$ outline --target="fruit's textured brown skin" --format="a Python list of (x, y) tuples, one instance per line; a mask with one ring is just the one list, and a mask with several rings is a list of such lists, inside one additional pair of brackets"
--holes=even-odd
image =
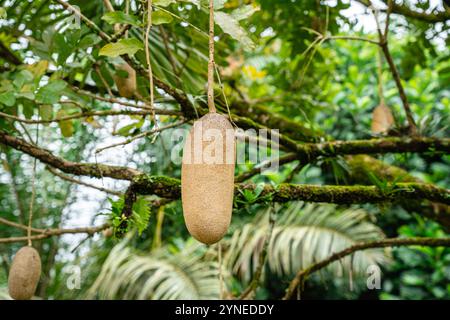
[(135, 93), (137, 88), (136, 81), (136, 72), (128, 63), (124, 63), (116, 66), (116, 71), (122, 71), (128, 73), (128, 77), (122, 77), (117, 74), (114, 76), (114, 80), (121, 96), (127, 98), (132, 98)]
[(9, 293), (12, 298), (16, 300), (28, 300), (32, 298), (34, 294), (40, 278), (41, 270), (41, 260), (37, 250), (29, 246), (24, 246), (16, 254), (14, 258), (9, 272), (8, 283)]
[(230, 224), (233, 204), (235, 157), (235, 141), (233, 127), (227, 118), (217, 113), (209, 113), (195, 122), (186, 140), (183, 152), (183, 157), (181, 181), (181, 187), (183, 211), (186, 226), (191, 235), (202, 243), (211, 244), (219, 241), (225, 234)]
[(388, 108), (385, 104), (381, 104), (375, 108), (372, 114), (372, 123), (371, 130), (372, 128), (372, 133), (376, 134), (380, 134), (385, 133), (394, 125), (394, 119), (391, 111), (389, 107)]
[(113, 228), (111, 227), (109, 228), (108, 228), (102, 231), (103, 236), (106, 238), (112, 237), (114, 233)]

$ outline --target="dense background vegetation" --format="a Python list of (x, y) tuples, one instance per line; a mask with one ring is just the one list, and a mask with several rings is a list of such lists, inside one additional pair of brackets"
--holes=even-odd
[[(293, 158), (276, 172), (254, 175), (246, 181), (256, 187), (238, 189), (231, 228), (222, 243), (221, 259), (217, 245), (208, 247), (193, 240), (185, 228), (180, 202), (172, 191), (147, 192), (137, 198), (125, 237), (110, 236), (110, 231), (49, 236), (32, 244), (41, 254), (43, 270), (36, 296), (43, 299), (173, 299), (220, 298), (239, 297), (258, 273), (266, 250), (260, 283), (249, 296), (260, 299), (281, 298), (296, 272), (356, 243), (391, 238), (447, 238), (450, 225), (447, 190), (442, 204), (401, 197), (396, 184), (402, 182), (424, 182), (446, 190), (450, 183), (450, 159), (448, 153), (448, 117), (450, 109), (450, 53), (448, 48), (449, 8), (441, 1), (390, 1), (374, 1), (375, 15), (369, 7), (370, 1), (342, 1), (216, 0), (216, 62), (221, 80), (216, 86), (216, 102), (220, 112), (227, 113), (227, 104), (237, 125), (249, 129), (249, 121), (278, 130), (297, 143), (346, 140), (392, 139), (371, 132), (372, 112), (383, 98), (396, 119), (387, 135), (406, 142), (412, 133), (393, 73), (380, 48), (375, 16), (384, 32), (387, 11), (391, 11), (387, 39), (389, 53), (398, 72), (417, 127), (416, 136), (444, 141), (442, 149), (410, 150), (386, 153), (373, 151), (372, 155), (324, 154), (309, 162)], [(172, 139), (175, 128), (152, 134), (156, 122), (149, 109), (149, 83), (146, 72), (145, 39), (145, 1), (110, 1), (116, 13), (109, 12), (106, 0), (71, 1), (95, 27), (82, 21), (78, 28), (74, 14), (63, 7), (64, 1), (37, 0), (33, 1), (0, 0), (0, 157), (2, 164), (0, 175), (0, 298), (7, 298), (7, 273), (14, 254), (25, 242), (12, 239), (26, 236), (25, 230), (13, 226), (7, 221), (27, 225), (32, 192), (33, 152), (23, 151), (9, 136), (32, 144), (39, 129), (38, 146), (73, 163), (90, 163), (94, 173), (97, 164), (122, 165), (156, 177), (180, 178), (180, 165), (173, 162), (171, 156), (180, 143)], [(352, 299), (450, 299), (450, 247), (414, 246), (363, 250), (348, 256), (309, 276), (301, 291), (301, 298)], [(207, 0), (155, 0), (150, 42), (152, 70), (156, 80), (155, 103), (159, 128), (185, 120), (178, 128), (189, 128), (198, 114), (204, 113), (208, 46), (208, 19)], [(123, 196), (130, 182), (107, 174), (71, 172), (48, 161), (47, 155), (37, 161), (33, 227), (45, 230), (109, 224), (117, 227), (122, 218)], [(344, 204), (300, 201), (277, 203), (263, 186), (276, 186), (282, 183), (328, 185), (373, 185), (384, 200)], [(120, 97), (113, 76), (123, 76), (117, 66), (126, 58), (137, 71), (138, 92), (131, 98)], [(368, 267), (375, 265), (381, 267), (381, 289), (367, 289)], [(96, 153), (98, 149), (142, 134), (146, 135), (127, 144)], [(236, 177), (254, 168), (255, 163), (237, 165)], [(80, 269), (80, 287), (69, 289), (78, 273)], [(73, 119), (52, 121), (72, 115)], [(84, 184), (95, 185), (103, 190), (94, 189)], [(174, 181), (161, 180), (163, 186)], [(118, 114), (106, 116), (111, 109)], [(383, 90), (380, 98), (379, 81)]]

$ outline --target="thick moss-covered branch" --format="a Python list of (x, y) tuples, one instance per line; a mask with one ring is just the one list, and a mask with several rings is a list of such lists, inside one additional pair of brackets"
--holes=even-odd
[(104, 177), (108, 177), (116, 179), (130, 180), (135, 176), (141, 174), (139, 171), (126, 167), (108, 165), (92, 163), (77, 163), (63, 159), (54, 155), (48, 150), (41, 148), (29, 143), (22, 139), (9, 135), (5, 132), (0, 130), (0, 143), (18, 150), (38, 159), (42, 162), (53, 167), (57, 168), (63, 172), (76, 175), (81, 175), (99, 178)]
[[(380, 189), (375, 186), (347, 186), (327, 185), (323, 186), (317, 185), (309, 185), (281, 184), (275, 187), (267, 184), (260, 195), (261, 201), (264, 201), (266, 196), (270, 196), (274, 202), (284, 202), (302, 200), (300, 201), (333, 203), (340, 204), (353, 204), (391, 202), (397, 202), (410, 199), (425, 199), (450, 205), (450, 191), (427, 184), (411, 183), (399, 183), (387, 185), (385, 189)], [(240, 185), (238, 190), (255, 190), (256, 186), (252, 185)]]
[(302, 286), (307, 277), (311, 274), (324, 268), (332, 263), (341, 259), (357, 251), (376, 248), (407, 246), (413, 246), (411, 245), (436, 247), (441, 246), (450, 247), (450, 238), (408, 238), (402, 239), (395, 238), (391, 239), (386, 239), (375, 241), (360, 243), (356, 244), (341, 251), (333, 254), (329, 257), (305, 269), (299, 271), (291, 282), (287, 290), (283, 300), (291, 299), (297, 288)]
[[(421, 180), (411, 175), (406, 171), (398, 167), (390, 165), (367, 155), (355, 155), (353, 156), (347, 156), (346, 159), (348, 164), (351, 169), (350, 180), (355, 183), (367, 185), (371, 185), (373, 182), (370, 178), (370, 174), (374, 174), (379, 180), (384, 181), (410, 182), (421, 183)], [(419, 212), (425, 216), (446, 226), (449, 231), (450, 229), (450, 206), (437, 203), (425, 203), (419, 200), (402, 201), (401, 205), (408, 211), (412, 211)]]
[[(254, 202), (263, 202), (267, 201), (278, 202), (298, 201), (321, 202), (343, 204), (366, 203), (395, 202), (410, 199), (425, 199), (438, 202), (445, 204), (450, 204), (450, 191), (429, 184), (411, 183), (401, 183), (397, 184), (388, 184), (384, 190), (374, 186), (340, 186), (330, 185), (326, 186), (314, 185), (281, 184), (277, 186), (265, 185), (258, 197)], [(143, 175), (133, 178), (133, 188), (134, 192), (144, 195), (149, 195), (154, 194), (161, 197), (173, 199), (178, 199), (181, 194), (180, 180), (168, 177)], [(235, 190), (235, 194), (237, 202), (245, 202), (245, 198), (243, 194), (245, 190), (253, 192), (258, 188), (255, 184), (236, 184)]]
[[(371, 154), (377, 154), (409, 152), (416, 152), (421, 153), (438, 151), (448, 153), (450, 152), (450, 139), (442, 139), (419, 137), (410, 138), (407, 137), (403, 138), (389, 138), (365, 140), (345, 141), (336, 141), (321, 143), (295, 144), (296, 153), (290, 153), (278, 158), (279, 166), (299, 159), (304, 164), (310, 163), (320, 157), (334, 157), (340, 155)], [(260, 173), (265, 166), (261, 165), (237, 177), (235, 181), (241, 182), (255, 175)], [(396, 171), (395, 167), (389, 170)]]
[(450, 153), (450, 139), (443, 139), (419, 137), (403, 137), (401, 138), (387, 138), (366, 140), (344, 141), (335, 141), (323, 143), (311, 144), (299, 144), (297, 147), (297, 153), (300, 160), (308, 163), (321, 156), (327, 157), (331, 157), (339, 155), (374, 154), (413, 152), (421, 153), (428, 152), (441, 152)]

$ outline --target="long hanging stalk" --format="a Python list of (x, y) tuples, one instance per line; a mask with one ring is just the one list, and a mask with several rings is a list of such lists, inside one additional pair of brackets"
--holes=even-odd
[(209, 51), (208, 74), (208, 86), (207, 90), (208, 100), (208, 104), (209, 112), (214, 113), (216, 112), (216, 108), (214, 102), (214, 64), (215, 66), (214, 57), (214, 0), (209, 0), (209, 12), (210, 16), (209, 23)]
[[(36, 172), (37, 158), (34, 158), (33, 164), (32, 179), (31, 184), (32, 182), (32, 191), (29, 210), (29, 215), (27, 231), (27, 238), (28, 246), (32, 246), (31, 230), (32, 230), (33, 209), (36, 191), (35, 184), (36, 176)], [(36, 135), (35, 144), (37, 145), (38, 144), (39, 132), (39, 124), (37, 124)]]
[(380, 48), (376, 51), (378, 51), (377, 67), (378, 75), (378, 91), (380, 103), (381, 105), (385, 105), (384, 93), (383, 88), (382, 69), (382, 61), (383, 57), (382, 56), (383, 54), (381, 48)]
[(152, 111), (152, 116), (154, 123), (156, 129), (158, 127), (154, 108), (154, 93), (153, 74), (152, 70), (150, 52), (149, 43), (149, 39), (150, 33), (152, 26), (152, 0), (147, 0), (147, 26), (145, 34), (145, 50), (147, 66), (148, 70), (148, 74), (150, 90), (150, 107)]

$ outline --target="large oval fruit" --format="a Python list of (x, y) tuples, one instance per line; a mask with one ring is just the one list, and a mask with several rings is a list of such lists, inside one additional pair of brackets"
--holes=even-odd
[(137, 90), (136, 77), (136, 72), (128, 63), (124, 63), (117, 66), (116, 65), (116, 69), (119, 73), (114, 76), (114, 80), (121, 96), (127, 98), (132, 98)]
[(382, 103), (380, 105), (375, 108), (372, 114), (372, 122), (371, 127), (372, 133), (377, 134), (382, 134), (387, 132), (394, 124), (394, 119), (391, 111), (389, 107)]
[(188, 230), (193, 237), (206, 244), (211, 244), (220, 240), (226, 233), (231, 220), (234, 190), (235, 146), (234, 129), (227, 118), (217, 113), (209, 113), (195, 122), (186, 140), (183, 152), (181, 187), (183, 211), (185, 222)]
[(38, 252), (33, 247), (25, 246), (20, 249), (16, 254), (14, 258), (9, 272), (8, 283), (9, 293), (12, 298), (18, 300), (28, 300), (32, 298), (36, 290), (37, 284), (38, 284), (41, 272), (41, 260)]

